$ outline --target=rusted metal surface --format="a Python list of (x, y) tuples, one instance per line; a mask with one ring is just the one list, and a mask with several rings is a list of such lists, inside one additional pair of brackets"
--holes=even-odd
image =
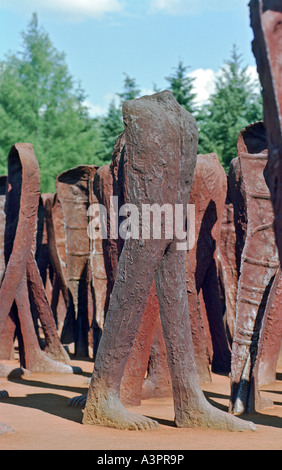
[(264, 125), (260, 122), (251, 125), (241, 131), (238, 141), (238, 155), (242, 179), (246, 196), (247, 228), (246, 237), (241, 259), (240, 275), (237, 294), (236, 324), (232, 347), (231, 390), (230, 411), (235, 414), (240, 414), (246, 412), (252, 412), (261, 405), (257, 402), (255, 389), (257, 380), (254, 376), (258, 350), (259, 338), (266, 307), (268, 297), (279, 263), (273, 227), (273, 212), (269, 190), (265, 181), (264, 172), (268, 159)]
[(264, 122), (267, 132), (268, 149), (269, 157), (267, 168), (267, 179), (271, 194), (271, 198), (274, 210), (274, 226), (280, 259), (280, 263), (282, 263), (282, 79), (282, 63), (281, 59), (282, 55), (282, 5), (280, 0), (250, 0), (251, 25), (254, 33), (253, 50), (256, 59), (258, 71), (263, 91), (264, 117)]
[(44, 206), (44, 211), (46, 227), (47, 242), (48, 254), (50, 266), (49, 268), (52, 272), (52, 287), (50, 297), (50, 303), (52, 311), (56, 321), (57, 329), (59, 334), (61, 333), (66, 314), (69, 301), (69, 298), (66, 281), (65, 258), (65, 238), (63, 220), (63, 216), (58, 199), (56, 194), (51, 194), (45, 197)]
[[(176, 250), (176, 238), (167, 240), (163, 232), (161, 240), (138, 240), (131, 238), (126, 240), (120, 256), (117, 274), (110, 301), (103, 333), (98, 350), (83, 417), (83, 423), (104, 425), (124, 429), (154, 429), (157, 425), (154, 421), (128, 412), (120, 403), (120, 388), (122, 377), (136, 337), (154, 278), (155, 280), (161, 318), (168, 356), (168, 362), (172, 379), (175, 416), (175, 421), (178, 427), (195, 426), (211, 426), (219, 429), (248, 430), (254, 429), (253, 425), (212, 407), (205, 399), (200, 387), (199, 379), (194, 358), (194, 351), (189, 316), (185, 266), (186, 251)], [(197, 126), (192, 116), (179, 106), (171, 93), (165, 92), (152, 96), (126, 102), (123, 106), (125, 129), (127, 166), (127, 188), (128, 200), (141, 211), (143, 203), (152, 204), (188, 204), (197, 156)]]
[[(6, 194), (7, 176), (0, 176), (0, 228), (1, 226), (0, 235), (0, 286), (5, 272), (6, 263), (5, 262), (5, 236), (6, 214), (5, 210), (6, 198)], [(14, 357), (14, 342), (15, 328), (16, 328), (14, 320), (12, 316), (12, 312), (11, 311), (6, 320), (5, 327), (2, 331), (0, 339), (0, 359), (10, 359)]]
[(262, 326), (258, 351), (256, 378), (259, 386), (267, 385), (276, 382), (276, 374), (280, 351), (281, 349), (282, 327), (281, 315), (282, 301), (282, 278), (281, 267), (279, 267), (276, 273), (268, 298)]
[(6, 192), (7, 176), (1, 176), (0, 179), (0, 228), (1, 226), (0, 235), (0, 284), (1, 284), (5, 269), (5, 264), (4, 243), (4, 235), (5, 231), (4, 229), (6, 222), (5, 206), (6, 198)]
[(103, 315), (106, 291), (105, 292), (106, 279), (102, 249), (96, 240), (92, 240), (88, 233), (88, 227), (90, 219), (88, 211), (90, 206), (97, 202), (93, 189), (94, 178), (98, 167), (93, 165), (82, 165), (65, 172), (57, 177), (57, 193), (63, 211), (66, 245), (66, 261), (67, 285), (69, 297), (68, 310), (61, 338), (64, 344), (75, 343), (75, 357), (89, 357), (89, 330), (94, 322), (100, 321)]
[[(195, 204), (195, 220), (196, 224), (195, 239), (195, 245), (187, 254), (190, 264), (190, 273), (188, 262), (186, 264), (189, 307), (195, 350), (199, 372), (203, 382), (209, 380), (209, 372), (207, 359), (209, 355), (213, 371), (225, 373), (230, 372), (230, 352), (223, 321), (223, 306), (220, 295), (218, 273), (219, 269), (218, 262), (222, 221), (227, 191), (227, 177), (215, 153), (205, 155), (198, 155), (190, 198), (190, 204)], [(197, 294), (195, 299), (195, 290)]]
[[(18, 321), (21, 365), (32, 371), (47, 371), (72, 372), (72, 368), (65, 364), (69, 359), (59, 340), (53, 315), (48, 303), (42, 280), (35, 258), (39, 198), (40, 194), (40, 175), (38, 163), (31, 144), (15, 144), (10, 151), (8, 159), (8, 176), (5, 209), (6, 214), (5, 237), (5, 271), (0, 290), (0, 336), (4, 330), (12, 308), (13, 315), (17, 315)], [(45, 336), (46, 352), (41, 350), (36, 333), (31, 308), (31, 302), (43, 327)], [(50, 353), (55, 360), (50, 358), (46, 353)]]
[[(103, 251), (107, 280), (107, 292), (104, 313), (106, 319), (107, 311), (111, 294), (117, 274), (119, 257), (123, 249), (124, 241), (119, 232), (119, 224), (124, 216), (119, 217), (119, 208), (128, 201), (127, 190), (126, 159), (125, 139), (123, 133), (117, 140), (113, 150), (112, 163), (99, 168), (95, 176), (94, 185), (94, 191), (99, 203), (103, 205), (107, 211), (107, 238), (102, 241), (101, 247)], [(146, 374), (156, 324), (159, 320), (159, 311), (157, 298), (154, 285), (153, 283), (149, 296), (142, 318), (140, 326), (131, 351), (123, 376), (121, 384), (121, 399), (123, 403), (137, 405), (141, 403), (142, 389), (144, 378)], [(117, 197), (117, 206), (111, 205), (111, 197)], [(117, 230), (114, 237), (110, 230), (114, 228)], [(101, 329), (103, 329), (103, 320), (101, 317), (100, 324)], [(114, 226), (115, 219), (117, 224)]]

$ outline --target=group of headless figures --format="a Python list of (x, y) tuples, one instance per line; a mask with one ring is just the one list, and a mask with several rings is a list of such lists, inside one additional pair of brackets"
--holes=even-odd
[[(84, 407), (83, 423), (129, 430), (153, 430), (160, 425), (154, 420), (129, 412), (125, 404), (139, 404), (145, 397), (173, 395), (176, 427), (204, 427), (234, 431), (251, 431), (256, 429), (254, 424), (235, 416), (258, 411), (269, 405), (260, 396), (259, 385), (274, 382), (282, 335), (281, 303), (282, 299), (282, 174), (281, 83), (282, 5), (278, 0), (252, 0), (250, 4), (254, 40), (253, 47), (264, 92), (264, 121), (251, 124), (241, 131), (238, 139), (237, 152), (227, 176), (215, 154), (197, 155), (198, 133), (196, 121), (168, 91), (126, 102), (123, 106), (124, 131), (116, 141), (111, 163), (101, 167), (82, 165), (58, 175), (56, 182), (56, 194), (40, 194), (40, 174), (37, 160), (31, 144), (14, 144), (8, 157), (8, 175), (0, 178), (0, 367), (0, 375), (16, 374), (3, 361), (11, 358), (16, 337), (19, 351), (20, 371), (74, 373), (66, 345), (73, 343), (75, 358), (88, 357), (90, 346), (93, 353), (94, 369), (87, 395), (73, 399), (70, 404)], [(144, 207), (173, 208), (169, 236), (164, 217), (159, 226), (159, 236), (133, 236), (132, 213), (142, 214)], [(211, 380), (210, 370), (230, 375), (231, 385), (229, 413), (212, 406), (202, 392), (201, 383)], [(101, 238), (101, 226), (93, 224), (94, 208), (100, 208), (100, 220), (107, 235)], [(112, 219), (118, 220), (118, 227), (127, 226), (127, 236), (122, 236), (120, 230), (113, 236)], [(193, 228), (195, 242), (188, 246), (186, 238)], [(187, 206), (195, 208), (195, 220), (187, 216)], [(11, 431), (10, 427), (0, 424), (0, 434)], [(181, 207), (183, 225), (179, 228), (179, 209)], [(145, 233), (142, 218), (139, 235)], [(2, 391), (0, 397), (7, 399), (7, 392)]]

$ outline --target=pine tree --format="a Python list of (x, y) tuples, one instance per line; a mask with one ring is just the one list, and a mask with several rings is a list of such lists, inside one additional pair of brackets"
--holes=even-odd
[(187, 71), (190, 67), (185, 66), (181, 60), (180, 60), (177, 67), (175, 68), (175, 72), (171, 75), (165, 78), (169, 83), (169, 89), (173, 94), (178, 103), (191, 113), (195, 113), (195, 104), (194, 102), (196, 95), (193, 91), (194, 85), (194, 78), (188, 76)]
[(125, 76), (123, 87), (123, 92), (121, 93), (117, 93), (117, 95), (120, 99), (122, 105), (122, 102), (132, 100), (138, 98), (140, 95), (140, 91), (136, 83), (136, 79), (135, 78), (131, 78), (128, 74), (124, 74)]
[(102, 152), (105, 158), (109, 160), (111, 159), (113, 148), (116, 140), (119, 135), (124, 131), (122, 111), (122, 106), (123, 102), (134, 99), (138, 98), (140, 95), (140, 91), (136, 84), (136, 79), (132, 78), (127, 74), (125, 72), (125, 76), (123, 86), (123, 91), (120, 93), (116, 93), (119, 100), (119, 104), (116, 103), (114, 98), (111, 102), (107, 114), (101, 121), (101, 136), (103, 144)]
[(88, 164), (98, 164), (102, 160), (98, 158), (98, 152), (101, 148), (100, 129), (97, 120), (91, 120), (84, 104), (85, 95), (79, 84), (75, 83), (68, 70), (65, 60), (65, 54), (57, 51), (44, 29), (39, 26), (37, 14), (34, 13), (26, 31), (22, 32), (22, 51), (18, 53), (10, 53), (0, 65), (0, 170), (2, 174), (6, 173), (7, 158), (9, 150), (14, 143), (19, 141), (32, 143), (39, 162), (41, 173), (41, 186), (43, 192), (55, 192), (55, 178), (60, 172), (83, 163)]
[(122, 113), (120, 107), (115, 104), (114, 98), (110, 103), (107, 115), (103, 119), (101, 123), (101, 138), (103, 143), (103, 147), (102, 151), (104, 158), (110, 161), (115, 142), (118, 136), (123, 132), (124, 128), (122, 118)]
[(233, 158), (237, 156), (237, 143), (238, 135), (242, 128), (251, 123), (262, 119), (263, 114), (262, 101), (258, 83), (254, 82), (248, 73), (247, 68), (242, 66), (242, 55), (239, 54), (236, 46), (233, 46), (230, 59), (224, 63), (216, 80), (215, 87), (215, 91), (212, 95), (207, 105), (204, 105), (197, 117), (199, 128), (199, 153), (203, 153), (216, 152), (223, 166), (228, 170), (230, 162)]

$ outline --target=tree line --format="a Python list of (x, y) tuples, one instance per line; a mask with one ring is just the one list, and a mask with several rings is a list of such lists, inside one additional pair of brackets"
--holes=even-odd
[[(81, 164), (105, 165), (110, 161), (115, 140), (123, 130), (122, 112), (121, 108), (124, 101), (140, 97), (141, 92), (135, 79), (125, 73), (122, 92), (117, 93), (118, 103), (113, 99), (109, 106), (105, 116), (92, 118), (85, 103), (86, 95), (80, 84), (76, 82), (69, 72), (66, 62), (65, 54), (58, 51), (53, 45), (47, 32), (39, 24), (37, 14), (34, 13), (26, 29), (22, 34), (22, 51), (15, 53), (8, 53), (0, 63), (0, 174), (7, 174), (7, 155), (14, 142), (32, 142), (39, 163), (41, 172), (41, 192), (54, 192), (56, 176), (63, 171)], [(181, 60), (166, 79), (167, 87), (181, 105), (196, 117), (199, 129), (199, 153), (216, 152), (223, 166), (227, 170), (230, 162), (236, 155), (236, 145), (238, 134), (243, 127), (250, 123), (262, 119), (263, 113), (262, 99), (258, 84), (252, 80), (243, 64), (242, 56), (234, 45), (229, 59), (223, 65), (215, 81), (215, 90), (206, 104), (197, 106), (194, 88), (194, 78), (188, 75), (188, 68)], [(154, 92), (161, 91), (153, 85)]]

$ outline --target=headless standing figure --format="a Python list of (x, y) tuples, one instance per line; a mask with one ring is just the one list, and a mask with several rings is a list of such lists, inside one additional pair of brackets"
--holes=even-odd
[[(103, 334), (98, 350), (85, 408), (83, 423), (132, 430), (155, 429), (159, 424), (150, 419), (128, 412), (120, 402), (120, 386), (124, 370), (145, 308), (152, 283), (154, 279), (159, 302), (161, 320), (167, 350), (168, 360), (172, 380), (175, 414), (175, 422), (178, 427), (189, 427), (202, 426), (239, 431), (256, 429), (252, 423), (243, 421), (211, 406), (206, 400), (201, 389), (195, 363), (189, 316), (185, 268), (185, 250), (178, 250), (178, 240), (175, 235), (170, 239), (164, 236), (165, 225), (162, 223), (162, 239), (142, 239), (142, 233), (139, 239), (127, 238), (119, 262), (117, 275), (111, 297)], [(194, 118), (178, 104), (170, 92), (165, 91), (156, 95), (126, 102), (123, 107), (127, 156), (128, 174), (127, 178), (129, 202), (135, 205), (142, 215), (142, 204), (170, 204), (174, 209), (176, 204), (183, 204), (184, 212), (189, 201), (189, 196), (197, 155), (197, 128)]]

